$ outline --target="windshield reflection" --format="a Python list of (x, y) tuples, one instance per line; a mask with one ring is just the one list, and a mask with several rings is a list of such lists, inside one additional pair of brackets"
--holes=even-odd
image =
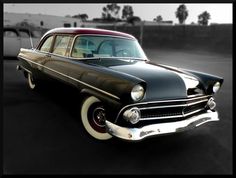
[(137, 40), (122, 38), (118, 37), (104, 36), (100, 36), (84, 35), (82, 36), (78, 36), (75, 41), (72, 50), (71, 57), (76, 58), (84, 59), (95, 58), (114, 58), (133, 59), (147, 59), (146, 55), (145, 54), (139, 44)]

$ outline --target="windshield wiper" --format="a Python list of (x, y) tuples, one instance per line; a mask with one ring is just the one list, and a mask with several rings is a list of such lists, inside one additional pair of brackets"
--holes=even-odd
[(150, 61), (148, 59), (140, 58), (128, 57), (132, 60), (136, 60), (143, 61)]
[(145, 61), (150, 61), (147, 59), (140, 58), (130, 57), (92, 57), (88, 58), (73, 58), (71, 59), (83, 61), (92, 60), (97, 60), (101, 61), (102, 59), (106, 59), (115, 60), (113, 59), (118, 60), (127, 60), (132, 61), (130, 60)]

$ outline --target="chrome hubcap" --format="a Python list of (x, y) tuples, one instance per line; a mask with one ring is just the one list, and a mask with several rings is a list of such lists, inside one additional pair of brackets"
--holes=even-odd
[(93, 121), (96, 125), (100, 127), (104, 127), (105, 125), (105, 118), (106, 120), (105, 113), (105, 109), (101, 107), (97, 107), (99, 108), (95, 108), (93, 112)]

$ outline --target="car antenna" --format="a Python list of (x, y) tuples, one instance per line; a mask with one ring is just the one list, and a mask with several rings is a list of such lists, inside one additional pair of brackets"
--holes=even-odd
[(33, 44), (31, 33), (30, 28), (28, 26), (30, 40), (31, 45), (32, 49), (34, 49)]

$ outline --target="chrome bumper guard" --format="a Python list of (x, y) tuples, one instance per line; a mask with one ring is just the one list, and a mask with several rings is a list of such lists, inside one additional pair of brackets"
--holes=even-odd
[(147, 137), (151, 136), (167, 134), (184, 131), (187, 130), (197, 127), (205, 123), (213, 121), (219, 121), (218, 115), (218, 111), (212, 111), (208, 110), (207, 112), (196, 116), (191, 117), (185, 120), (173, 122), (165, 123), (154, 124), (142, 127), (143, 128), (131, 128), (121, 127), (108, 121), (105, 122), (108, 133), (119, 138), (126, 140), (136, 141), (141, 140)]

